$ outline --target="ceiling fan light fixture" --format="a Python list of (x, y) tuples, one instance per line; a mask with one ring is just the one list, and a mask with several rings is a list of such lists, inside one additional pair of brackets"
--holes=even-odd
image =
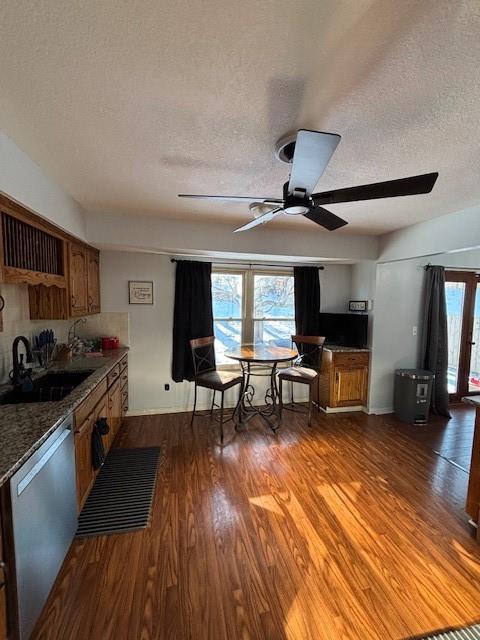
[(262, 203), (258, 202), (254, 202), (249, 205), (249, 208), (255, 218), (258, 218), (267, 213), (271, 211), (276, 207), (269, 204)]
[(289, 206), (284, 208), (284, 212), (288, 215), (304, 215), (309, 212), (310, 208), (308, 206), (300, 204), (301, 205), (295, 205)]

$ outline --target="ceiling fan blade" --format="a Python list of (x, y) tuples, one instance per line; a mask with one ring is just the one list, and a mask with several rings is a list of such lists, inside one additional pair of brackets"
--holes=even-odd
[(300, 189), (305, 190), (307, 197), (311, 194), (335, 150), (341, 138), (338, 134), (319, 132), (300, 129), (297, 134), (290, 178), (288, 188), (288, 193), (292, 195), (295, 190)]
[(411, 177), (370, 184), (313, 194), (312, 198), (315, 204), (328, 204), (384, 198), (422, 194), (431, 192), (439, 174), (435, 172)]
[(323, 207), (317, 206), (303, 216), (305, 217), (321, 226), (330, 231), (333, 231), (344, 226), (348, 224), (348, 222), (325, 209)]
[(274, 218), (278, 215), (283, 212), (284, 209), (278, 208), (264, 214), (254, 219), (250, 222), (243, 226), (239, 228), (234, 230), (234, 233), (245, 231), (260, 225), (262, 225), (268, 222)]
[(203, 199), (217, 201), (249, 202), (257, 202), (275, 205), (284, 204), (282, 199), (271, 198), (240, 196), (230, 196), (204, 195), (182, 194), (178, 194), (178, 197), (183, 198), (199, 199)]

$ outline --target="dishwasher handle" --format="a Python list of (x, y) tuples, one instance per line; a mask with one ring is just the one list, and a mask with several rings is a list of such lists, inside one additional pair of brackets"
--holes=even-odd
[(20, 496), (23, 492), (48, 462), (65, 440), (67, 438), (71, 435), (71, 428), (67, 427), (54, 442), (38, 461), (17, 485), (17, 496)]

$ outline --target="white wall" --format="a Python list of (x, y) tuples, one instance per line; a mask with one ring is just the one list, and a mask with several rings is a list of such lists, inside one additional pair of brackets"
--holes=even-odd
[[(175, 268), (167, 256), (155, 254), (101, 251), (101, 287), (103, 312), (128, 312), (130, 340), (129, 369), (130, 413), (184, 411), (191, 410), (193, 399), (193, 386), (189, 383), (174, 383), (171, 378), (172, 334)], [(322, 274), (322, 297), (328, 310), (340, 311), (345, 309), (350, 293), (350, 266), (340, 265), (327, 265)], [(154, 280), (154, 306), (128, 305), (128, 280)], [(210, 394), (202, 393), (199, 397), (200, 405), (207, 408)], [(228, 399), (231, 406), (235, 398), (235, 390)], [(170, 384), (170, 391), (164, 391), (165, 382)]]
[(267, 225), (250, 232), (234, 234), (232, 225), (193, 220), (170, 220), (152, 216), (102, 215), (87, 213), (87, 236), (90, 241), (106, 249), (124, 249), (156, 251), (180, 255), (197, 255), (251, 261), (255, 259), (303, 262), (307, 260), (321, 261), (325, 259), (348, 260), (376, 259), (378, 250), (378, 238), (371, 236), (352, 235), (347, 233), (332, 233), (316, 230), (285, 229)]
[[(429, 262), (447, 267), (464, 267), (474, 270), (480, 270), (480, 250), (475, 250), (439, 255), (434, 258), (419, 258), (378, 264), (376, 272), (376, 282), (374, 304), (374, 322), (369, 401), (369, 411), (375, 413), (392, 412), (393, 406), (394, 370), (398, 368), (410, 368), (419, 366), (419, 352), (423, 303), (424, 266)], [(413, 336), (413, 327), (417, 327), (417, 335)]]
[(321, 312), (338, 312), (343, 313), (348, 311), (348, 303), (350, 296), (352, 269), (352, 265), (337, 265), (331, 264), (325, 266), (324, 270), (319, 272), (320, 276), (321, 300)]
[(480, 247), (480, 205), (423, 222), (385, 235), (380, 238), (378, 260), (387, 261), (439, 254), (468, 249), (475, 249)]
[(82, 239), (86, 239), (86, 224), (84, 212), (78, 204), (49, 178), (13, 141), (0, 131), (0, 191), (72, 234)]

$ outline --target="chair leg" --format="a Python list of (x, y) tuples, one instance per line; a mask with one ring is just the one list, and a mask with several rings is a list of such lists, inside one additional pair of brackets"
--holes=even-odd
[(282, 418), (283, 408), (283, 387), (282, 378), (278, 378), (279, 388), (279, 393), (278, 397), (279, 401), (279, 415), (280, 419)]
[(216, 390), (213, 390), (212, 400), (210, 413), (210, 417), (212, 417), (213, 413), (214, 406), (216, 393)]
[(221, 394), (221, 398), (220, 419), (220, 424), (221, 440), (221, 444), (223, 444), (224, 435), (223, 430), (223, 423), (224, 403), (224, 391), (222, 391)]
[(235, 430), (237, 430), (237, 427), (241, 424), (242, 420), (242, 409), (243, 387), (243, 381), (241, 382), (238, 400), (232, 416)]
[(193, 409), (190, 426), (193, 427), (193, 423), (195, 415), (197, 398), (197, 385), (195, 381), (194, 388), (194, 404)]
[(312, 408), (313, 402), (313, 398), (312, 391), (313, 385), (309, 385), (309, 400), (308, 419), (308, 426), (311, 426)]

